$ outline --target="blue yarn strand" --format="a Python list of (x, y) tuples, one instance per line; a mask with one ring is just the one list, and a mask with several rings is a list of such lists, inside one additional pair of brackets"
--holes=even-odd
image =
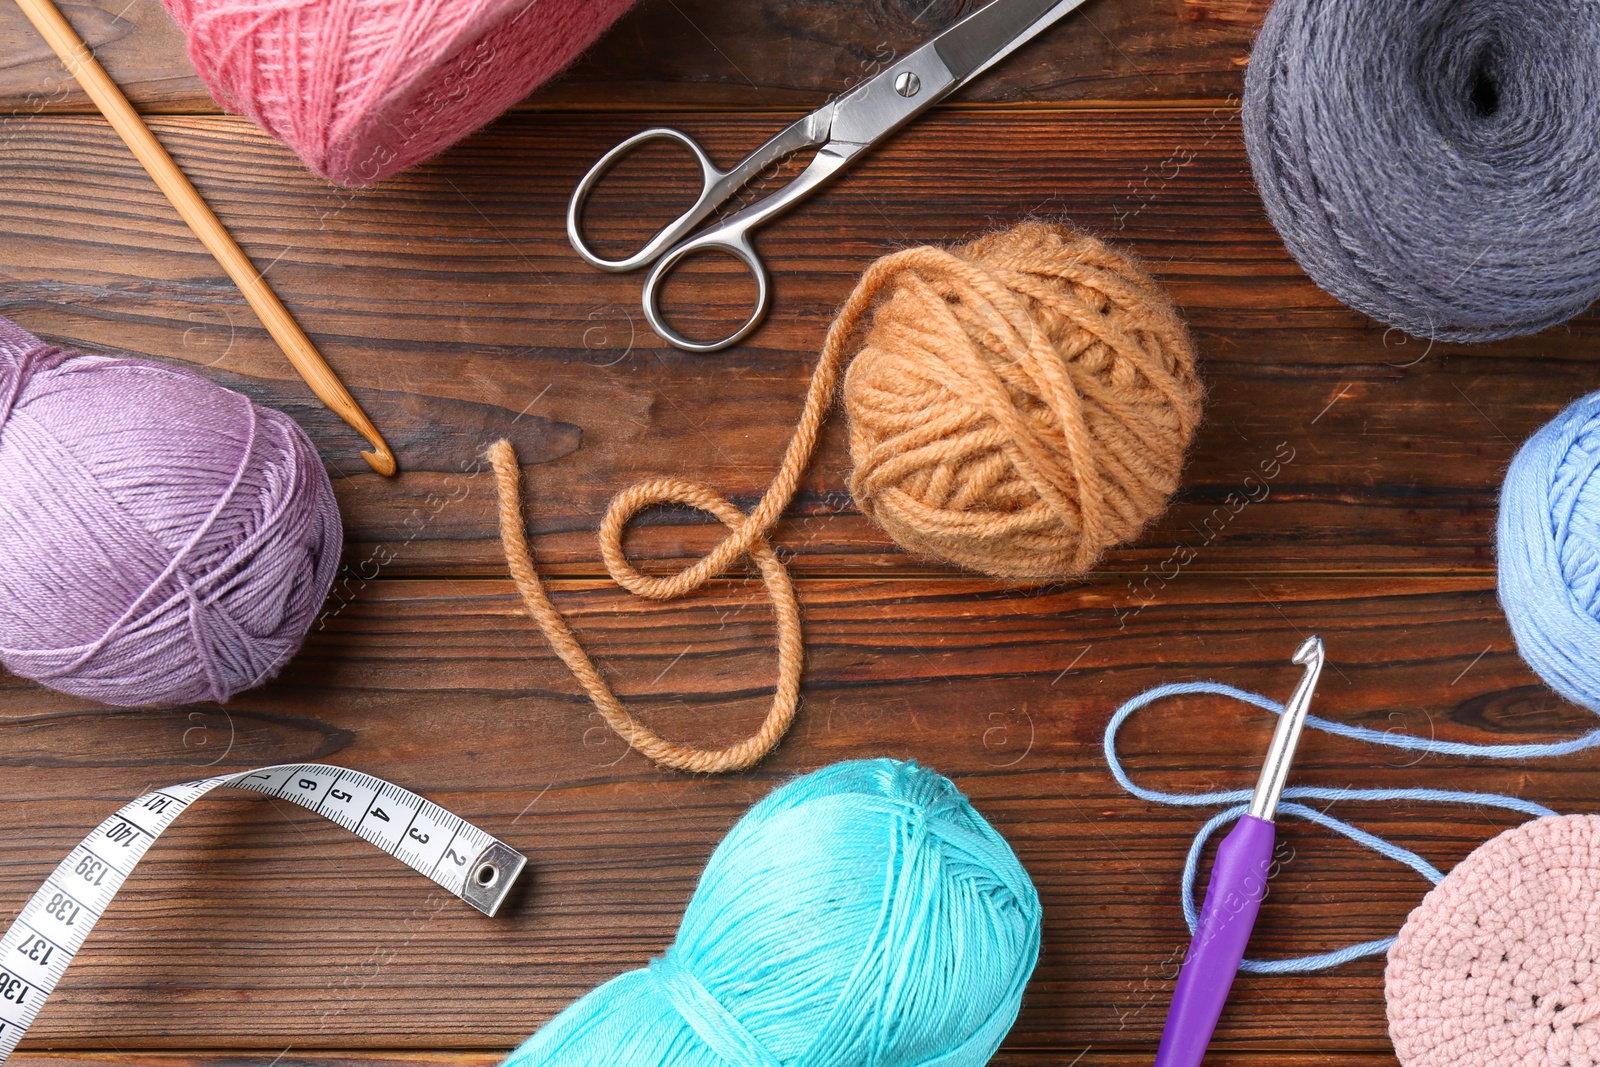
[[(1226, 696), (1277, 715), (1284, 711), (1284, 704), (1267, 697), (1218, 682), (1190, 682), (1159, 685), (1125, 702), (1113, 715), (1105, 730), (1103, 745), (1107, 766), (1118, 784), (1132, 795), (1148, 802), (1181, 807), (1224, 807), (1198, 830), (1187, 853), (1181, 881), (1180, 896), (1185, 921), (1192, 935), (1199, 924), (1194, 888), (1204, 847), (1217, 831), (1246, 814), (1253, 790), (1243, 789), (1193, 794), (1170, 793), (1141, 786), (1128, 775), (1115, 751), (1118, 731), (1133, 714), (1155, 702), (1174, 696), (1201, 694)], [(1421, 855), (1301, 802), (1301, 800), (1434, 803), (1499, 808), (1537, 818), (1557, 814), (1552, 809), (1528, 800), (1504, 794), (1419, 788), (1357, 789), (1309, 786), (1286, 787), (1278, 812), (1320, 825), (1413, 871), (1435, 885), (1444, 875)], [(1323, 732), (1391, 748), (1495, 759), (1529, 759), (1564, 755), (1600, 745), (1600, 728), (1568, 741), (1543, 744), (1483, 745), (1443, 741), (1364, 728), (1308, 715), (1305, 725)], [(1329, 952), (1277, 960), (1243, 960), (1240, 970), (1262, 974), (1305, 973), (1327, 969), (1355, 959), (1385, 954), (1395, 939), (1390, 937), (1346, 946)]]

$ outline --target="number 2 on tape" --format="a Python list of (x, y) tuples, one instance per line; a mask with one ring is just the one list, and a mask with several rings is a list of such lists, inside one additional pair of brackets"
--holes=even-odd
[(219, 786), (233, 786), (292, 801), (348, 829), (417, 870), (486, 915), (494, 916), (526, 864), (525, 856), (465, 820), (411, 792), (367, 774), (321, 764), (291, 764), (210, 778), (153, 791), (132, 801), (102, 823), (67, 856), (32, 897), (0, 941), (0, 1065), (10, 1056), (98, 919), (148, 848), (191, 804)]

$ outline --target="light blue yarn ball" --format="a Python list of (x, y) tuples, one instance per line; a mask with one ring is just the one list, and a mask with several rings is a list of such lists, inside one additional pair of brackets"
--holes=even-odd
[(714, 851), (671, 948), (647, 967), (622, 974), (574, 1003), (509, 1057), (505, 1067), (978, 1067), (989, 1060), (1015, 1019), (1040, 946), (1040, 904), (1032, 882), (1008, 845), (946, 778), (913, 763), (881, 759), (837, 764), (788, 783), (751, 809)]
[(1498, 525), (1499, 595), (1522, 656), (1547, 684), (1572, 701), (1600, 713), (1600, 393), (1594, 393), (1571, 405), (1524, 444), (1510, 466), (1502, 493)]

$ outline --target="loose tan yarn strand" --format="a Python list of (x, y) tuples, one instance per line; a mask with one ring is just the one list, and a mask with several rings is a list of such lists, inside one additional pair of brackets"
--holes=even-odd
[(683, 504), (710, 511), (701, 501), (727, 502), (711, 488), (680, 478), (658, 478), (638, 483), (614, 496), (598, 531), (602, 558), (612, 578), (635, 594), (655, 599), (673, 599), (701, 587), (707, 581), (724, 573), (740, 555), (749, 555), (756, 542), (765, 539), (792, 499), (813, 455), (820, 430), (837, 387), (849, 342), (877, 294), (904, 266), (938, 250), (915, 247), (880, 259), (869, 267), (830, 328), (804, 400), (802, 411), (777, 473), (752, 513), (727, 524), (733, 532), (698, 562), (670, 576), (645, 575), (628, 562), (621, 543), (626, 527), (641, 510), (659, 504)]
[[(808, 467), (862, 318), (876, 306), (873, 327), (843, 386), (851, 416), (852, 493), (863, 512), (907, 550), (960, 563), (992, 576), (1036, 581), (1073, 577), (1088, 570), (1108, 543), (1131, 537), (1164, 506), (1199, 418), (1202, 391), (1194, 371), (1194, 348), (1172, 303), (1140, 266), (1090, 237), (1040, 223), (1026, 223), (952, 251), (923, 246), (884, 256), (868, 268), (830, 327), (791, 439), (772, 482), (748, 515), (706, 485), (673, 476), (641, 481), (614, 496), (598, 530), (600, 554), (612, 579), (636, 595), (667, 601), (700, 589), (744, 555), (756, 562), (777, 616), (778, 674), (772, 706), (757, 733), (724, 749), (704, 749), (666, 740), (639, 722), (619, 701), (547, 594), (531, 559), (520, 511), (520, 472), (512, 446), (503, 439), (490, 448), (499, 494), (501, 531), (510, 572), (533, 619), (611, 727), (631, 746), (667, 768), (712, 773), (744, 769), (760, 761), (784, 736), (797, 710), (803, 655), (802, 623), (790, 576), (768, 539)], [(708, 554), (675, 574), (646, 575), (629, 562), (622, 545), (627, 526), (644, 508), (684, 504), (718, 518), (730, 531)]]
[[(535, 568), (526, 538), (521, 513), (520, 467), (511, 443), (503, 438), (490, 447), (489, 456), (496, 476), (501, 533), (509, 570), (526, 606), (548, 642), (579, 682), (607, 723), (627, 744), (662, 766), (689, 772), (720, 773), (750, 768), (770, 752), (787, 732), (797, 709), (804, 647), (798, 603), (787, 570), (765, 539), (752, 540), (749, 553), (757, 564), (774, 607), (777, 622), (778, 674), (772, 706), (757, 732), (743, 740), (722, 749), (703, 749), (662, 738), (629, 712), (600, 673), (553, 602)], [(745, 516), (717, 494), (696, 495), (692, 502), (737, 531)]]
[[(721, 773), (745, 769), (761, 761), (778, 743), (790, 727), (798, 707), (804, 647), (801, 617), (791, 578), (766, 536), (792, 498), (810, 460), (838, 379), (850, 337), (880, 287), (899, 269), (894, 255), (871, 267), (833, 325), (810, 384), (801, 415), (779, 471), (755, 510), (747, 516), (713, 489), (678, 477), (643, 480), (615, 496), (598, 532), (602, 557), (613, 580), (637, 595), (666, 601), (691, 593), (722, 573), (743, 554), (756, 562), (775, 611), (778, 652), (778, 674), (772, 706), (759, 729), (748, 738), (722, 749), (705, 749), (664, 739), (639, 721), (617, 697), (550, 598), (534, 565), (521, 514), (520, 466), (510, 441), (501, 438), (488, 449), (498, 491), (501, 534), (509, 570), (531, 617), (611, 728), (631, 746), (662, 766), (690, 772)], [(628, 562), (621, 543), (627, 525), (639, 511), (658, 504), (683, 504), (711, 514), (729, 528), (731, 534), (697, 563), (671, 576), (645, 575)]]

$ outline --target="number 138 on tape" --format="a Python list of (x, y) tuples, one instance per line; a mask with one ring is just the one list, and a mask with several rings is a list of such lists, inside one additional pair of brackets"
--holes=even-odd
[(525, 856), (465, 820), (411, 792), (373, 776), (329, 765), (293, 763), (162, 788), (135, 799), (106, 820), (70, 852), (25, 906), (0, 941), (0, 1064), (4, 1063), (28, 1029), (98, 919), (149, 847), (195, 801), (221, 785), (250, 790), (299, 804), (352, 831), (429, 878), (486, 915), (494, 916), (525, 867)]

